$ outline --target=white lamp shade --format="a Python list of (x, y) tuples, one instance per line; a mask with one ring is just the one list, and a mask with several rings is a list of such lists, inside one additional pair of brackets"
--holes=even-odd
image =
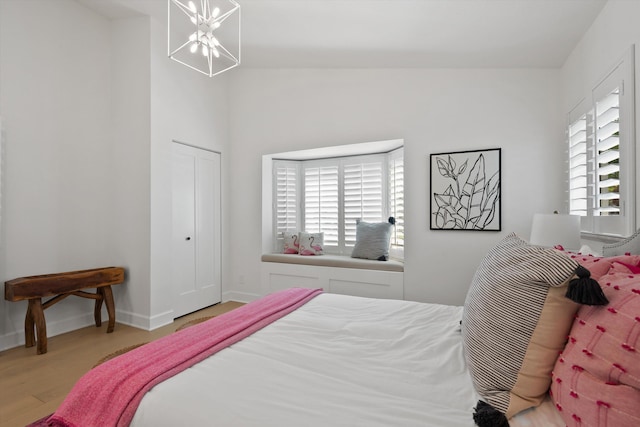
[(575, 215), (555, 214), (534, 214), (530, 239), (530, 243), (536, 245), (550, 247), (560, 245), (568, 250), (578, 250), (581, 244), (580, 239), (580, 216)]

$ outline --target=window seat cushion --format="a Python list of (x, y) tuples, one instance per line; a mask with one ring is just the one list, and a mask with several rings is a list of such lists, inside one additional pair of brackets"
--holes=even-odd
[(304, 256), (293, 254), (270, 253), (272, 254), (263, 254), (261, 258), (262, 262), (270, 262), (296, 264), (343, 268), (349, 268), (403, 272), (404, 270), (404, 262), (394, 260), (382, 261), (354, 258), (348, 256), (338, 255)]

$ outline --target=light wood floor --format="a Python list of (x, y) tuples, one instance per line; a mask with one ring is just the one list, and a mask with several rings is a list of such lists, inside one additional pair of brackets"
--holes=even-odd
[(103, 320), (101, 328), (91, 326), (53, 337), (48, 338), (48, 353), (37, 356), (35, 347), (28, 348), (19, 347), (0, 352), (0, 427), (22, 427), (55, 411), (77, 380), (85, 373), (94, 366), (99, 359), (119, 349), (136, 344), (153, 340), (174, 332), (177, 327), (191, 320), (201, 317), (221, 314), (241, 306), (241, 303), (229, 302), (213, 306), (178, 319), (171, 324), (150, 332), (116, 323), (115, 331), (110, 334), (106, 333), (107, 322)]

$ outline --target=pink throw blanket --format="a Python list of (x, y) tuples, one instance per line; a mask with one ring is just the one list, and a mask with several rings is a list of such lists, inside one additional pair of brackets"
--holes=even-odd
[(103, 363), (90, 371), (80, 379), (55, 413), (38, 424), (44, 426), (87, 427), (126, 426), (130, 423), (139, 404), (146, 392), (154, 386), (230, 345), (237, 342), (291, 312), (321, 293), (321, 289), (292, 288), (272, 294), (202, 323), (195, 325), (132, 350), (124, 355)]

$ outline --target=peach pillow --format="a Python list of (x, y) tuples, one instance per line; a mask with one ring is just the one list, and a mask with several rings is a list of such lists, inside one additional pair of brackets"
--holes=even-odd
[[(567, 426), (576, 426), (587, 423), (603, 426), (640, 426), (640, 274), (632, 274), (630, 269), (620, 262), (612, 262), (611, 270), (599, 280), (610, 303), (605, 306), (581, 306), (572, 327), (567, 345), (556, 362), (552, 375), (551, 395)], [(627, 258), (632, 267), (637, 264)]]

